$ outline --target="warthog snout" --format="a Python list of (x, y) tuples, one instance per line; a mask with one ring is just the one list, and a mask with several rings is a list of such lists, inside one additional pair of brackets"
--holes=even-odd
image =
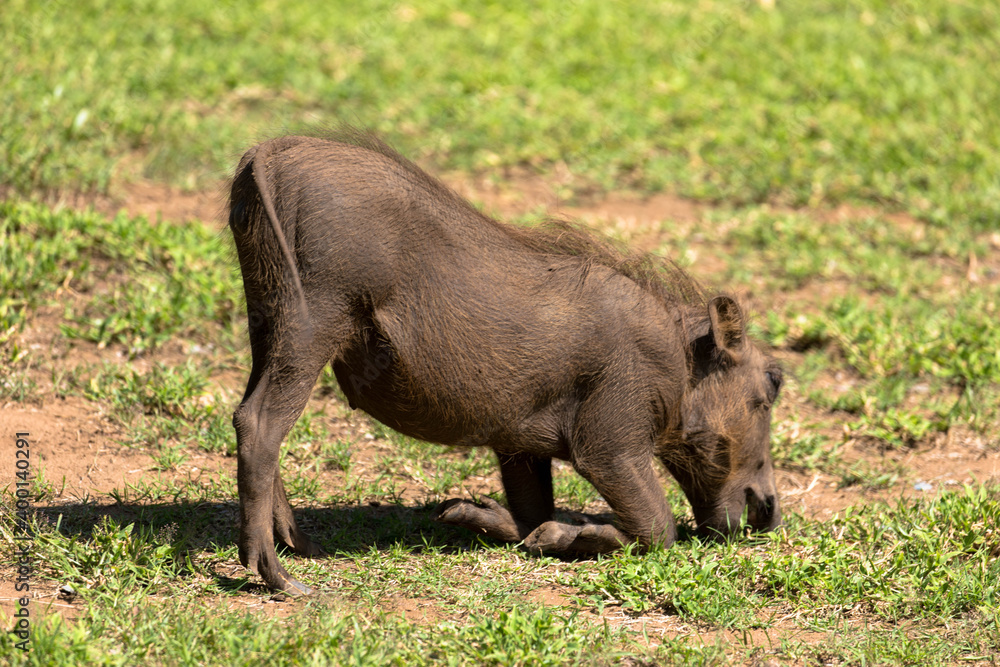
[(746, 491), (747, 522), (754, 529), (760, 531), (772, 530), (780, 524), (780, 510), (776, 496), (772, 494), (762, 494), (755, 490), (748, 487)]
[[(717, 538), (738, 534), (747, 529), (764, 532), (775, 529), (780, 525), (781, 515), (779, 503), (775, 494), (762, 492), (748, 485), (741, 493), (737, 491), (729, 502), (723, 502), (719, 505), (708, 507), (693, 507), (697, 529), (696, 533), (702, 537)], [(745, 512), (745, 524), (741, 521)]]

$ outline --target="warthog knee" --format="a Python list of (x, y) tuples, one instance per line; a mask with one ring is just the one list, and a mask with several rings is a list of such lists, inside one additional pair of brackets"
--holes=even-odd
[(239, 440), (254, 438), (258, 434), (259, 416), (248, 403), (244, 402), (239, 405), (234, 412), (232, 418), (232, 423)]

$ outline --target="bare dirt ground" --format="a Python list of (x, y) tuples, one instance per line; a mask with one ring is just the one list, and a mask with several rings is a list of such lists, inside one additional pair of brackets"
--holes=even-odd
[[(14, 440), (5, 434), (30, 432), (33, 469), (56, 488), (56, 496), (46, 501), (55, 505), (108, 496), (109, 492), (142, 481), (235, 478), (236, 459), (219, 454), (196, 453), (171, 471), (160, 471), (151, 452), (120, 446), (121, 433), (94, 403), (73, 396), (47, 399), (38, 404), (8, 403), (0, 407), (0, 460), (13, 460)], [(886, 489), (868, 491), (858, 486), (842, 487), (838, 478), (825, 474), (778, 470), (778, 482), (784, 508), (823, 520), (856, 503), (929, 493), (975, 481), (1000, 480), (1000, 454), (974, 434), (955, 429), (919, 449), (883, 452), (863, 442), (846, 441), (842, 448), (844, 458), (902, 470), (900, 480)], [(503, 217), (541, 211), (560, 217), (578, 219), (590, 225), (617, 228), (643, 250), (660, 247), (658, 232), (663, 221), (694, 230), (711, 207), (663, 193), (646, 199), (619, 194), (569, 206), (560, 203), (557, 184), (534, 177), (514, 175), (505, 185), (453, 175), (445, 180), (461, 194), (481, 204), (488, 213)], [(223, 232), (225, 184), (203, 192), (189, 193), (156, 184), (140, 183), (124, 186), (116, 197), (69, 197), (64, 202), (74, 207), (90, 206), (110, 216), (121, 210), (164, 222), (200, 220)], [(121, 353), (81, 342), (61, 351), (50, 346), (58, 331), (58, 317), (39, 311), (22, 337), (29, 346), (70, 366), (81, 362), (122, 361)], [(718, 634), (687, 626), (675, 616), (651, 614), (636, 618), (609, 606), (602, 615), (610, 623), (644, 630), (653, 637), (700, 633), (709, 644)], [(364, 444), (352, 457), (353, 470), (362, 476), (390, 446), (366, 435), (369, 426), (362, 416), (333, 416), (334, 431)], [(775, 416), (776, 424), (791, 419), (803, 425), (831, 419), (801, 397), (782, 401)], [(415, 621), (436, 621), (441, 612), (426, 601), (401, 597), (385, 601), (386, 609)], [(718, 248), (700, 247), (696, 241), (690, 247), (703, 258), (696, 266), (696, 277), (710, 283), (723, 266)], [(216, 389), (235, 405), (244, 387), (246, 371), (231, 370), (215, 377)], [(876, 211), (846, 207), (809, 213), (829, 222), (871, 215)], [(469, 481), (462, 493), (486, 493), (502, 489), (497, 471)], [(55, 610), (72, 619), (80, 607), (60, 597), (57, 585), (41, 592)], [(170, 345), (137, 362), (146, 365), (157, 361), (182, 361), (189, 351)], [(564, 604), (563, 592), (553, 587), (537, 589), (533, 595), (538, 602)], [(17, 596), (11, 585), (0, 584), (0, 609), (11, 614)], [(784, 628), (800, 641), (810, 641), (790, 622), (775, 625), (779, 636)], [(41, 387), (51, 386), (50, 372), (38, 370), (35, 379)], [(338, 472), (324, 472), (324, 484), (336, 485), (342, 481)], [(273, 603), (258, 610), (269, 615), (284, 613)], [(315, 396), (312, 408), (326, 410), (328, 401)], [(797, 354), (787, 352), (784, 361), (794, 367)], [(893, 217), (901, 225), (913, 224), (905, 215)], [(850, 378), (829, 378), (829, 383), (850, 383)], [(1000, 264), (1000, 253), (982, 262)], [(241, 576), (237, 564), (226, 576)], [(404, 501), (410, 489), (400, 488)]]

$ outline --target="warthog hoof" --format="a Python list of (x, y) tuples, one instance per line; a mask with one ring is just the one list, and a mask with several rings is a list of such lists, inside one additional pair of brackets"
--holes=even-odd
[(312, 595), (314, 590), (292, 578), (290, 578), (284, 582), (285, 585), (281, 587), (281, 591), (286, 594), (296, 597)]
[(574, 525), (552, 521), (548, 521), (539, 526), (525, 538), (524, 545), (529, 552), (538, 555), (546, 553), (565, 553), (588, 554), (608, 553), (618, 549), (633, 540), (612, 524), (591, 522), (580, 525)]
[(298, 555), (312, 558), (321, 557), (327, 555), (324, 549), (312, 540), (302, 531), (296, 529), (288, 531), (284, 536), (276, 531), (277, 543), (283, 545), (291, 550)]
[(434, 515), (436, 520), (451, 525), (459, 526), (501, 541), (520, 542), (522, 531), (518, 523), (507, 509), (491, 498), (483, 497), (480, 503), (454, 498), (441, 503), (436, 509)]
[(297, 597), (312, 594), (314, 591), (291, 576), (279, 561), (273, 547), (269, 551), (264, 549), (256, 549), (252, 544), (248, 546), (240, 545), (240, 559), (243, 565), (262, 578), (270, 589)]
[(567, 524), (554, 521), (549, 521), (540, 525), (525, 538), (524, 545), (529, 552), (537, 555), (541, 555), (546, 552), (564, 553), (571, 550), (573, 544), (585, 526)]
[(299, 541), (291, 547), (296, 554), (307, 557), (314, 558), (323, 557), (327, 555), (327, 552), (320, 546), (308, 538), (305, 538), (305, 542)]

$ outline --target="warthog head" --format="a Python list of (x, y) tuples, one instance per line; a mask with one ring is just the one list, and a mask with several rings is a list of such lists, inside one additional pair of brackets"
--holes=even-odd
[(691, 384), (682, 401), (680, 442), (675, 441), (661, 453), (661, 458), (680, 485), (692, 506), (699, 533), (707, 535), (729, 534), (739, 531), (745, 510), (747, 523), (755, 530), (771, 530), (781, 522), (770, 450), (771, 408), (778, 395), (782, 382), (782, 373), (774, 360), (759, 350), (746, 334), (744, 316), (738, 304), (731, 298), (723, 296), (712, 299), (708, 306), (709, 331), (694, 339), (691, 350)]

